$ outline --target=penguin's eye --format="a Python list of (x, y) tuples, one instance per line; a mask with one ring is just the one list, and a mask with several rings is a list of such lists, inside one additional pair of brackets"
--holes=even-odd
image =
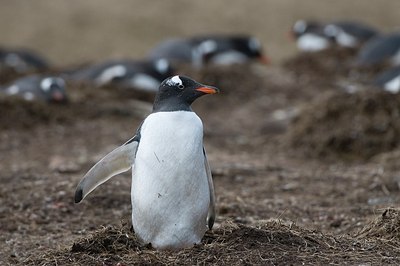
[(178, 87), (178, 88), (182, 90), (183, 88), (184, 90), (184, 85), (183, 84), (179, 84)]

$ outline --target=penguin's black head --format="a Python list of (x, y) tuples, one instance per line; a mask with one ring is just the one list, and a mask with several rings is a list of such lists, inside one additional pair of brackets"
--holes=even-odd
[(262, 63), (268, 64), (269, 62), (268, 58), (264, 55), (261, 43), (257, 38), (249, 36), (243, 35), (236, 35), (232, 36), (216, 36), (204, 37), (198, 47), (202, 57), (202, 60), (206, 62), (213, 62), (215, 58), (220, 56), (224, 54), (234, 53), (242, 55), (242, 60), (237, 59), (237, 62), (247, 62), (254, 59), (258, 60)]
[(44, 94), (47, 101), (50, 102), (56, 102), (63, 103), (67, 101), (67, 99), (65, 87), (65, 83), (63, 79), (58, 77), (46, 77), (41, 80), (40, 84), (40, 88)]
[(212, 94), (219, 93), (219, 90), (217, 88), (210, 86), (201, 84), (188, 77), (184, 76), (176, 75), (177, 76), (170, 77), (164, 80), (161, 84), (158, 92), (156, 96), (153, 108), (153, 112), (170, 111), (191, 111), (190, 105), (198, 98), (204, 95), (208, 94)]
[(323, 29), (323, 25), (320, 24), (320, 23), (313, 21), (299, 20), (297, 21), (296, 21), (292, 28), (291, 33), (292, 37), (293, 37), (296, 39), (303, 35), (303, 34), (310, 33), (314, 33), (321, 32)]

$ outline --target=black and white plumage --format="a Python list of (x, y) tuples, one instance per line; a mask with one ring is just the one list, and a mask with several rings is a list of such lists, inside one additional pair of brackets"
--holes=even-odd
[(207, 35), (203, 36), (195, 36), (188, 38), (180, 38), (166, 40), (150, 51), (149, 58), (154, 59), (165, 58), (174, 63), (186, 63), (198, 67), (208, 64), (226, 65), (247, 63), (251, 61), (258, 61), (264, 63), (268, 63), (268, 60), (265, 56), (260, 41), (254, 37), (243, 35)]
[(217, 93), (218, 89), (203, 85), (187, 77), (181, 76), (174, 76), (163, 81), (156, 96), (152, 113), (144, 120), (133, 138), (107, 155), (90, 169), (78, 185), (75, 196), (75, 202), (79, 202), (98, 186), (117, 174), (127, 171), (132, 167), (132, 186), (131, 190), (132, 212), (132, 222), (135, 233), (146, 244), (150, 242), (155, 249), (179, 249), (191, 246), (200, 242), (206, 230), (212, 228), (215, 217), (215, 200), (213, 183), (211, 173), (203, 143), (203, 128), (202, 121), (191, 109), (192, 102), (203, 95)]
[(331, 39), (325, 35), (324, 30), (324, 25), (315, 21), (298, 20), (294, 24), (291, 30), (291, 36), (295, 39), (298, 50), (306, 52), (315, 52), (323, 50), (331, 47), (332, 43)]
[(251, 61), (257, 61), (265, 64), (269, 64), (269, 59), (264, 54), (261, 43), (257, 38), (246, 35), (211, 35), (207, 36), (203, 36), (193, 37), (192, 40), (197, 44), (197, 48), (201, 56), (202, 63), (204, 64), (227, 65), (247, 63)]
[(377, 30), (369, 26), (359, 22), (353, 21), (336, 21), (328, 23), (324, 23), (315, 21), (298, 20), (292, 27), (292, 34), (297, 42), (298, 49), (302, 51), (320, 51), (334, 46), (356, 48), (379, 34)]
[(338, 46), (345, 47), (351, 47), (355, 48), (358, 47), (367, 41), (379, 34), (378, 30), (375, 29), (365, 24), (359, 22), (351, 21), (338, 21), (329, 23), (324, 26), (324, 34), (328, 37), (332, 39)]
[(48, 68), (48, 62), (44, 58), (37, 54), (31, 51), (23, 49), (19, 49), (15, 50), (0, 48), (0, 67), (3, 68), (12, 69), (18, 73), (23, 73), (35, 71), (39, 71), (44, 70)]
[(373, 82), (373, 85), (380, 87), (384, 90), (393, 93), (399, 93), (400, 91), (400, 66), (396, 66), (378, 75)]
[(381, 35), (373, 38), (364, 45), (360, 50), (357, 55), (356, 61), (357, 65), (364, 66), (370, 66), (375, 64), (379, 64), (383, 63), (387, 61), (394, 65), (400, 65), (400, 33), (393, 33), (386, 35)]
[(8, 95), (14, 95), (19, 96), (28, 101), (36, 101), (34, 100), (49, 102), (54, 102), (63, 103), (67, 101), (67, 97), (65, 81), (61, 78), (56, 76), (38, 75), (31, 75), (29, 76), (23, 77), (16, 80), (10, 84), (1, 89), (2, 93)]
[(163, 80), (173, 74), (173, 69), (169, 62), (165, 59), (158, 59), (149, 61), (145, 60), (141, 61), (127, 60), (114, 60), (90, 66), (64, 74), (70, 80), (89, 82), (96, 84), (98, 86), (102, 86), (110, 84), (123, 88), (134, 88), (153, 92), (157, 92), (159, 86)]

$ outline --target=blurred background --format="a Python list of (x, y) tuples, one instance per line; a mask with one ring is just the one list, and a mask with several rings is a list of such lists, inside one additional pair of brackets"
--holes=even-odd
[(154, 46), (164, 39), (175, 36), (188, 36), (197, 34), (218, 33), (236, 33), (241, 32), (251, 34), (260, 39), (272, 62), (279, 62), (296, 52), (296, 47), (288, 39), (287, 33), (297, 19), (313, 19), (324, 21), (347, 19), (356, 20), (370, 24), (383, 31), (394, 31), (398, 26), (400, 7), (400, 1), (394, 0), (339, 0), (335, 1), (307, 0), (257, 0), (249, 1), (233, 0), (229, 1), (217, 0), (207, 2), (178, 0), (171, 1), (123, 0), (116, 2), (105, 0), (60, 0), (48, 1), (44, 0), (24, 1), (0, 0), (0, 44), (4, 46), (31, 48), (47, 56), (56, 65), (74, 64), (78, 61), (98, 61), (112, 57), (142, 57)]
[[(395, 208), (400, 202), (400, 62), (400, 52), (400, 0), (223, 0), (203, 1), (171, 0), (34, 0), (0, 0), (0, 265), (86, 265), (199, 264), (298, 265), (348, 265), (400, 265), (400, 210)], [(174, 254), (157, 252), (138, 245), (131, 231), (130, 173), (126, 173), (99, 187), (81, 205), (74, 204), (74, 192), (81, 177), (108, 152), (130, 139), (144, 118), (151, 112), (153, 99), (161, 81), (176, 73), (187, 75), (203, 83), (218, 87), (222, 93), (196, 101), (192, 107), (204, 123), (204, 138), (217, 193), (217, 217), (215, 229), (199, 247)], [(172, 45), (179, 53), (189, 43), (189, 59), (185, 62), (167, 62), (164, 57), (142, 62), (151, 50), (165, 40), (182, 36), (183, 46)], [(218, 33), (252, 35), (260, 41), (270, 62), (266, 64), (256, 40), (250, 38), (242, 51)], [(343, 45), (340, 41), (358, 40), (351, 30), (370, 27), (378, 34), (351, 47)], [(213, 64), (228, 54), (244, 59), (249, 54), (248, 61), (223, 65)], [(300, 44), (311, 42), (328, 45), (319, 50), (302, 50)], [(215, 34), (212, 39), (193, 40), (203, 35)], [(192, 58), (203, 55), (203, 66)], [(375, 37), (382, 45), (373, 51)], [(332, 23), (350, 21), (350, 26)]]

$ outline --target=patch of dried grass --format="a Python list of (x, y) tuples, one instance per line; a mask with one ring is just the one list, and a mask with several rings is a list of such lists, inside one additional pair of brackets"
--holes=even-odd
[[(218, 225), (215, 230), (207, 232), (201, 244), (177, 252), (171, 251), (157, 251), (148, 246), (141, 245), (135, 236), (130, 230), (128, 225), (117, 227), (110, 226), (97, 230), (87, 237), (76, 240), (71, 247), (52, 251), (42, 254), (36, 254), (24, 261), (24, 265), (110, 265), (155, 264), (159, 265), (174, 264), (182, 265), (205, 264), (219, 265), (224, 264), (240, 265), (244, 264), (257, 265), (316, 263), (336, 263), (343, 262), (343, 258), (348, 257), (348, 262), (371, 262), (380, 264), (387, 261), (387, 257), (382, 257), (379, 252), (370, 252), (371, 248), (377, 246), (371, 245), (371, 241), (357, 240), (347, 237), (335, 237), (318, 232), (302, 228), (293, 223), (275, 219), (260, 221), (253, 225), (247, 225), (235, 223), (229, 220)], [(399, 252), (391, 250), (382, 244), (377, 251), (384, 249), (393, 258), (389, 261), (400, 263)]]

